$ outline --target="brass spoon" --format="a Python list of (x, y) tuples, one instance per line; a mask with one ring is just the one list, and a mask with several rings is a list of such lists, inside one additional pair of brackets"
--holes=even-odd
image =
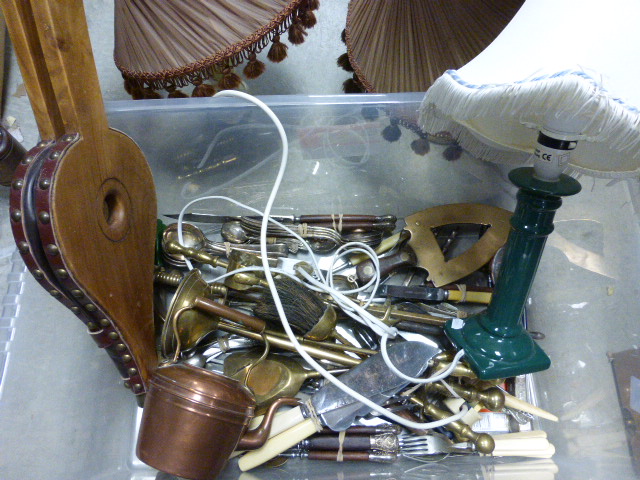
[[(260, 255), (260, 246), (256, 244), (243, 244), (215, 242), (209, 240), (205, 234), (199, 227), (187, 223), (183, 223), (183, 241), (182, 246), (198, 251), (202, 251), (218, 255), (230, 256), (230, 252), (236, 251), (243, 251), (257, 255)], [(163, 234), (162, 242), (164, 258), (172, 265), (178, 267), (186, 267), (183, 253), (175, 253), (175, 244), (179, 244), (177, 222), (167, 226)], [(287, 256), (289, 251), (287, 245), (283, 243), (274, 243), (266, 246), (268, 258), (277, 258)]]
[[(162, 236), (162, 250), (164, 259), (171, 265), (177, 267), (186, 267), (185, 257), (180, 253), (175, 253), (166, 248), (170, 243), (179, 241), (178, 236), (178, 224), (174, 223), (167, 226)], [(207, 241), (202, 231), (197, 227), (187, 223), (182, 223), (183, 237), (182, 246), (196, 250), (200, 250), (205, 247)]]
[[(263, 360), (259, 361), (263, 351), (253, 351), (249, 352), (239, 352), (228, 355), (224, 361), (224, 374), (238, 380), (245, 382), (246, 386), (251, 389), (255, 396), (258, 407), (265, 406), (272, 402), (275, 398), (293, 396), (297, 394), (305, 380), (312, 378), (318, 378), (322, 375), (314, 370), (307, 369), (294, 357), (270, 353)], [(335, 369), (334, 373), (346, 371), (346, 369)]]

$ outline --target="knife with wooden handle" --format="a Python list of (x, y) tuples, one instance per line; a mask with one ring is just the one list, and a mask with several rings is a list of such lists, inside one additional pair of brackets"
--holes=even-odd
[(12, 227), (19, 251), (36, 279), (85, 322), (98, 344), (109, 352), (125, 381), (137, 396), (146, 392), (146, 382), (157, 365), (152, 314), (153, 263), (156, 228), (156, 205), (155, 188), (150, 169), (141, 151), (128, 136), (109, 128), (104, 108), (81, 0), (58, 2), (50, 0), (2, 0), (2, 6), (43, 142), (28, 153), (14, 177), (10, 199)]

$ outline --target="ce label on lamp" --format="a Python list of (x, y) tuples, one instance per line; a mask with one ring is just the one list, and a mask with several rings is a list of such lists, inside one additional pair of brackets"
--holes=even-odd
[(535, 149), (534, 154), (537, 159), (547, 163), (553, 164), (559, 166), (565, 166), (568, 162), (570, 157), (570, 153), (565, 150), (558, 150), (542, 146), (539, 146)]

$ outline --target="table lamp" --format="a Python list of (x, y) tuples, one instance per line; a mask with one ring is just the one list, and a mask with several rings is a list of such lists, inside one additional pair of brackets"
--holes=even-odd
[(436, 80), (426, 93), (420, 111), (420, 126), (427, 133), (449, 131), (467, 151), (481, 159), (520, 166), (510, 171), (509, 178), (519, 189), (510, 232), (492, 301), (487, 310), (464, 321), (454, 319), (444, 329), (454, 345), (465, 350), (465, 358), (482, 380), (507, 377), (548, 369), (551, 360), (527, 333), (519, 321), (542, 254), (547, 235), (552, 232), (555, 212), (561, 205), (562, 197), (579, 193), (580, 183), (564, 172), (611, 178), (638, 176), (640, 169), (640, 114), (636, 106), (640, 106), (640, 42), (637, 21), (640, 16), (640, 2), (632, 0), (613, 0), (606, 2), (567, 0), (528, 0), (491, 45), (459, 70), (449, 70)]

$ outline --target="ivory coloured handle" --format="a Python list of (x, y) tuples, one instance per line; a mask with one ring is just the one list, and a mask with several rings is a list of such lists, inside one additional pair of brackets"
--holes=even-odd
[(247, 471), (259, 466), (312, 435), (319, 432), (313, 419), (309, 418), (295, 426), (269, 439), (263, 446), (258, 449), (247, 452), (246, 454), (239, 458), (238, 465), (241, 471)]
[(504, 391), (505, 401), (505, 406), (511, 408), (517, 409), (527, 413), (529, 413), (551, 421), (558, 422), (558, 417), (549, 412), (542, 409), (505, 392)]

